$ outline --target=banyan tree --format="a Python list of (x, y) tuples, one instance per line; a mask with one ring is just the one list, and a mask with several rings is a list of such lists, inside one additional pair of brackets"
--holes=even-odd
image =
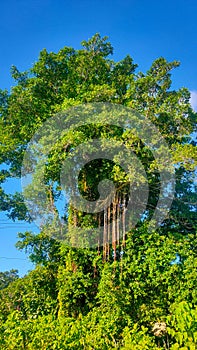
[[(72, 246), (81, 247), (87, 246), (103, 254), (104, 259), (117, 259), (122, 256), (127, 234), (146, 221), (155, 227), (183, 233), (189, 231), (194, 233), (195, 200), (195, 185), (193, 180), (195, 165), (195, 143), (193, 137), (196, 126), (196, 116), (189, 103), (190, 94), (188, 90), (183, 88), (176, 91), (171, 89), (171, 70), (179, 65), (178, 61), (169, 62), (161, 57), (154, 61), (147, 73), (140, 72), (129, 55), (118, 62), (112, 60), (113, 48), (106, 38), (96, 34), (88, 41), (82, 42), (82, 49), (76, 50), (66, 46), (57, 53), (41, 51), (39, 58), (29, 70), (21, 73), (16, 67), (12, 67), (12, 75), (15, 80), (15, 85), (10, 92), (0, 91), (2, 136), (1, 143), (1, 163), (7, 166), (1, 173), (1, 183), (8, 178), (22, 178), (23, 193), (8, 194), (1, 188), (1, 209), (7, 212), (10, 218), (35, 222), (40, 229)], [(180, 205), (183, 197), (185, 205)]]

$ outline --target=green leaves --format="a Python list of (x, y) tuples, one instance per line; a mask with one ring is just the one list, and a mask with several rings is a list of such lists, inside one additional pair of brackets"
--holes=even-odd
[(82, 43), (81, 43), (84, 48), (93, 55), (102, 55), (100, 56), (106, 57), (114, 52), (110, 42), (106, 42), (108, 38), (107, 36), (106, 36), (102, 38), (101, 37), (99, 33), (96, 33), (92, 38), (87, 41), (82, 41)]
[[(113, 54), (113, 48), (107, 37), (102, 37), (97, 32), (91, 39), (82, 42), (81, 50), (65, 47), (56, 53), (42, 50), (37, 61), (27, 72), (20, 72), (14, 65), (11, 70), (15, 84), (10, 93), (0, 90), (0, 160), (1, 164), (0, 181), (2, 185), (7, 179), (20, 177), (23, 157), (30, 140), (43, 123), (59, 112), (61, 129), (61, 113), (73, 106), (77, 106), (68, 117), (67, 125), (74, 119), (75, 123), (69, 132), (62, 131), (56, 134), (53, 122), (44, 125), (42, 138), (39, 140), (47, 154), (43, 170), (41, 166), (36, 169), (32, 185), (27, 188), (26, 197), (36, 203), (30, 216), (21, 193), (8, 194), (0, 188), (0, 209), (7, 212), (9, 218), (30, 221), (38, 215), (41, 223), (39, 235), (29, 232), (19, 233), (18, 249), (24, 249), (37, 267), (23, 278), (18, 278), (16, 270), (1, 273), (0, 344), (2, 349), (77, 349), (123, 349), (195, 349), (197, 340), (196, 317), (197, 293), (196, 187), (195, 183), (196, 143), (193, 136), (196, 130), (196, 115), (190, 106), (188, 89), (182, 88), (176, 91), (171, 89), (171, 70), (179, 66), (179, 61), (168, 62), (164, 57), (157, 58), (146, 73), (137, 72), (137, 66), (129, 55), (117, 62), (108, 57)], [(153, 123), (167, 142), (167, 148), (160, 146), (158, 154), (162, 156), (169, 147), (176, 175), (176, 187), (170, 212), (156, 232), (148, 232), (148, 226), (158, 202), (161, 189), (161, 176), (159, 171), (168, 169), (168, 164), (154, 158), (154, 149), (159, 141), (153, 133), (145, 141), (139, 138), (136, 129), (109, 124), (108, 118), (112, 112), (114, 122), (122, 115), (106, 108), (99, 123), (91, 118), (95, 108), (88, 102), (109, 102), (130, 107), (147, 118), (147, 123)], [(118, 144), (122, 143), (125, 149), (113, 154), (113, 159), (96, 159), (86, 164), (78, 174), (78, 189), (85, 199), (95, 201), (99, 196), (99, 184), (105, 179), (113, 181), (118, 194), (115, 201), (104, 212), (94, 213), (77, 210), (69, 201), (61, 211), (59, 206), (62, 194), (61, 172), (66, 160), (80, 159), (80, 153), (96, 151), (93, 141), (102, 137), (101, 150), (113, 151)], [(93, 228), (104, 228), (106, 219), (110, 225), (105, 234), (115, 234), (115, 220), (121, 212), (123, 223), (129, 194), (129, 182), (132, 178), (142, 186), (148, 181), (148, 196), (143, 215), (130, 232), (124, 232), (124, 238), (102, 246), (103, 240), (96, 241), (96, 246), (87, 249), (87, 234), (94, 240)], [(128, 166), (128, 175), (120, 165), (122, 160), (128, 164), (131, 151), (139, 161), (144, 171), (138, 172), (137, 164)], [(56, 240), (62, 228), (62, 221), (68, 223), (68, 245)], [(27, 175), (31, 176), (39, 151), (37, 147), (27, 162)], [(85, 125), (81, 125), (79, 118), (80, 104), (86, 104)], [(160, 337), (153, 331), (154, 325), (168, 325)], [(43, 225), (45, 211), (44, 204), (55, 214)], [(141, 130), (145, 130), (144, 120), (136, 112), (134, 121), (139, 123)], [(164, 199), (169, 197), (171, 183), (166, 183), (163, 193)], [(72, 180), (71, 169), (72, 162), (68, 163), (64, 175)], [(70, 243), (80, 242), (82, 248), (71, 248)], [(65, 185), (65, 189), (70, 193), (72, 181)], [(107, 138), (111, 143), (111, 150), (107, 149)], [(132, 204), (135, 208), (137, 198), (132, 198)], [(43, 187), (39, 185), (43, 177)], [(154, 145), (151, 150), (148, 143)]]
[(0, 290), (1, 290), (5, 288), (12, 282), (18, 278), (19, 278), (18, 274), (18, 270), (12, 269), (10, 271), (0, 272)]
[(171, 348), (172, 350), (179, 349), (189, 349), (191, 350), (196, 349), (197, 337), (197, 307), (193, 308), (192, 305), (188, 303), (184, 301), (179, 304), (176, 304), (170, 308), (173, 310), (173, 314), (167, 317), (169, 327), (168, 328), (168, 334), (177, 342), (173, 344)]

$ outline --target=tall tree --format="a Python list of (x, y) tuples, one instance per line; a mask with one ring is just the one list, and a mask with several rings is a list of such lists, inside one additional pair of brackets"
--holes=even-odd
[[(82, 42), (81, 50), (65, 47), (57, 53), (42, 51), (37, 61), (30, 70), (20, 73), (16, 67), (11, 67), (15, 85), (10, 92), (0, 91), (0, 119), (1, 137), (0, 141), (1, 183), (10, 178), (20, 177), (23, 159), (30, 140), (46, 121), (41, 141), (53, 145), (44, 164), (44, 176), (38, 167), (26, 194), (38, 204), (30, 212), (21, 193), (11, 195), (3, 190), (3, 184), (0, 192), (1, 210), (6, 211), (10, 218), (30, 221), (38, 217), (40, 221), (40, 233), (36, 235), (29, 232), (19, 234), (18, 248), (26, 250), (37, 267), (22, 279), (17, 279), (1, 290), (0, 326), (1, 330), (0, 342), (2, 348), (13, 349), (29, 348), (80, 349), (157, 349), (195, 348), (196, 332), (197, 279), (196, 274), (197, 251), (196, 230), (196, 140), (196, 115), (189, 103), (190, 93), (185, 87), (176, 91), (171, 89), (171, 71), (179, 65), (178, 61), (168, 62), (163, 58), (156, 59), (146, 73), (139, 72), (131, 57), (127, 56), (119, 62), (112, 60), (113, 49), (107, 38), (96, 34), (90, 40)], [(158, 132), (165, 139), (176, 176), (176, 185), (171, 208), (168, 215), (156, 231), (149, 232), (148, 227), (159, 199), (161, 180), (159, 169), (164, 169), (166, 165), (158, 162), (148, 145), (137, 133), (120, 125), (111, 124), (104, 114), (103, 123), (96, 122), (91, 113), (87, 113), (86, 125), (78, 123), (78, 114), (74, 113), (76, 126), (56, 141), (51, 117), (59, 113), (60, 119), (72, 116), (72, 111), (80, 111), (80, 105), (86, 106), (86, 112), (94, 111), (94, 106), (104, 106), (103, 102), (109, 102), (117, 107), (113, 109), (113, 118), (121, 116), (122, 107), (133, 109), (157, 127)], [(96, 157), (81, 167), (75, 187), (89, 203), (99, 200), (99, 186), (107, 179), (114, 183), (115, 195), (103, 211), (87, 212), (77, 209), (69, 200), (62, 213), (60, 206), (62, 192), (61, 171), (65, 161), (75, 157), (77, 166), (81, 151), (94, 151), (94, 141), (102, 138), (103, 155), (110, 150), (107, 144), (109, 140), (113, 157)], [(127, 173), (121, 165), (122, 158), (126, 163), (130, 151), (141, 163), (139, 180), (142, 186), (145, 176), (148, 184), (148, 198), (143, 215), (129, 231), (126, 222), (126, 214), (130, 195), (129, 182), (132, 175), (136, 178), (135, 172)], [(95, 246), (85, 250), (87, 234), (98, 227), (102, 227), (102, 235)], [(70, 244), (80, 243), (78, 248), (62, 244), (59, 240), (64, 223), (68, 223)], [(47, 205), (54, 220), (44, 223), (45, 215), (42, 203)], [(36, 159), (31, 158), (26, 174), (31, 174)], [(124, 145), (124, 152), (115, 154), (113, 150), (120, 143)], [(163, 193), (168, 196), (171, 185), (167, 183)], [(137, 193), (132, 199), (134, 207), (138, 201)], [(71, 177), (68, 166), (64, 173)], [(40, 189), (40, 179), (43, 175), (43, 185)], [(66, 188), (69, 195), (70, 186), (70, 181)], [(78, 227), (83, 234), (80, 238)]]
[[(187, 234), (195, 232), (194, 218), (196, 214), (196, 195), (194, 179), (195, 173), (196, 145), (193, 136), (196, 126), (196, 114), (192, 111), (189, 101), (190, 95), (188, 89), (171, 90), (171, 70), (179, 65), (178, 61), (168, 62), (162, 57), (156, 60), (146, 74), (136, 71), (137, 67), (129, 55), (118, 63), (107, 57), (113, 53), (112, 45), (107, 41), (107, 37), (101, 38), (99, 34), (95, 34), (90, 40), (82, 42), (83, 49), (77, 50), (66, 47), (56, 53), (48, 53), (45, 49), (41, 52), (38, 60), (29, 71), (20, 73), (16, 67), (12, 67), (12, 75), (16, 82), (10, 93), (1, 91), (1, 127), (3, 131), (1, 138), (1, 162), (7, 166), (1, 172), (2, 183), (6, 178), (20, 176), (24, 153), (31, 138), (42, 123), (58, 112), (68, 110), (69, 107), (88, 102), (111, 102), (131, 107), (147, 117), (158, 129), (167, 142), (173, 158), (176, 171), (176, 190), (170, 214), (163, 225), (162, 230), (173, 230)], [(146, 216), (150, 219), (158, 200), (160, 183), (160, 178), (154, 161), (154, 157), (140, 139), (130, 131), (107, 125), (94, 125), (78, 127), (73, 135), (69, 134), (61, 139), (50, 153), (45, 170), (45, 188), (51, 204), (51, 210), (58, 215), (58, 208), (56, 204), (62, 193), (59, 175), (64, 159), (82, 142), (88, 139), (95, 139), (105, 135), (109, 138), (119, 140), (135, 153), (142, 163), (145, 169), (149, 187), (149, 195)], [(103, 235), (109, 235), (106, 230), (107, 224), (115, 221), (116, 217), (124, 217), (124, 205), (126, 209), (128, 198), (128, 181), (124, 172), (112, 162), (97, 159), (86, 165), (79, 175), (79, 187), (84, 197), (90, 201), (98, 199), (98, 183), (107, 177), (116, 184), (117, 197), (107, 211), (96, 215), (86, 215), (71, 208), (63, 217), (73, 226), (88, 227), (99, 225), (103, 226)], [(7, 211), (10, 218), (31, 220), (21, 194), (17, 193), (11, 196), (1, 191), (2, 202), (1, 209)], [(113, 243), (113, 250), (116, 256), (116, 246), (120, 239), (120, 229), (112, 224), (111, 233)], [(106, 257), (109, 252), (107, 245), (103, 248)], [(124, 223), (122, 223), (122, 234), (125, 240)]]

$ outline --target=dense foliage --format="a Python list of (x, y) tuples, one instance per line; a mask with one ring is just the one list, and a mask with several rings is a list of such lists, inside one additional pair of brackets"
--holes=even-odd
[(12, 269), (13, 270), (2, 272), (0, 272), (0, 290), (6, 288), (8, 285), (19, 277), (18, 274), (18, 270)]
[[(66, 47), (56, 53), (41, 52), (38, 60), (29, 71), (20, 73), (16, 67), (12, 67), (12, 75), (16, 82), (10, 93), (1, 90), (0, 99), (0, 127), (2, 131), (0, 143), (0, 160), (2, 164), (0, 179), (2, 186), (0, 192), (1, 201), (0, 206), (12, 220), (32, 220), (21, 193), (8, 194), (3, 190), (3, 182), (10, 178), (20, 177), (23, 156), (28, 143), (38, 128), (48, 119), (56, 113), (84, 103), (93, 102), (109, 102), (133, 108), (148, 118), (155, 124), (167, 143), (171, 153), (176, 171), (176, 189), (170, 212), (165, 220), (157, 230), (150, 232), (147, 228), (158, 200), (160, 179), (153, 155), (138, 137), (127, 130), (106, 125), (96, 125), (76, 129), (74, 134), (65, 137), (57, 143), (50, 154), (45, 173), (45, 187), (54, 212), (58, 214), (58, 201), (61, 197), (62, 191), (59, 175), (62, 162), (76, 146), (88, 138), (93, 139), (107, 133), (110, 138), (123, 141), (127, 148), (132, 150), (141, 161), (146, 171), (149, 188), (149, 195), (145, 219), (141, 220), (128, 232), (124, 232), (123, 239), (117, 239), (117, 231), (112, 231), (113, 240), (103, 247), (77, 248), (55, 239), (53, 233), (54, 225), (41, 225), (39, 235), (31, 232), (19, 233), (18, 249), (24, 249), (35, 264), (35, 269), (22, 278), (17, 278), (16, 271), (0, 275), (7, 280), (1, 287), (0, 326), (0, 344), (2, 349), (123, 349), (196, 349), (197, 337), (197, 248), (196, 225), (196, 186), (195, 182), (196, 152), (195, 134), (196, 130), (196, 115), (189, 103), (190, 93), (185, 87), (176, 91), (171, 89), (171, 70), (179, 65), (178, 61), (168, 62), (163, 58), (156, 59), (146, 74), (138, 71), (130, 56), (126, 56), (123, 60), (116, 62), (109, 58), (113, 53), (113, 49), (106, 37), (102, 39), (98, 33), (92, 39), (82, 42), (83, 49), (77, 50)], [(79, 178), (79, 187), (84, 197), (94, 201), (98, 196), (97, 187), (99, 182), (106, 177), (114, 181), (119, 192), (119, 198), (126, 201), (128, 194), (128, 180), (124, 172), (112, 162), (97, 160), (83, 168)], [(69, 223), (69, 227), (78, 226), (89, 229), (99, 225), (105, 227), (103, 220), (105, 213), (97, 215), (78, 212), (68, 204), (61, 220)], [(109, 221), (117, 214), (117, 202), (108, 209)], [(72, 239), (73, 232), (71, 228), (70, 233)]]

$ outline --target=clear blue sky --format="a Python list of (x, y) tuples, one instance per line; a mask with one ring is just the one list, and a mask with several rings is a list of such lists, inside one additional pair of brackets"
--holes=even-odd
[[(184, 86), (188, 87), (193, 92), (192, 99), (193, 106), (197, 106), (197, 0), (148, 1), (136, 0), (84, 0), (79, 1), (55, 0), (1, 0), (0, 13), (0, 36), (1, 40), (0, 47), (0, 89), (9, 89), (13, 84), (10, 74), (10, 68), (12, 64), (16, 65), (20, 71), (30, 67), (36, 60), (41, 49), (45, 48), (49, 51), (57, 51), (64, 46), (80, 47), (80, 42), (89, 38), (98, 31), (103, 36), (107, 34), (114, 48), (114, 59), (119, 60), (129, 53), (134, 59), (135, 63), (138, 63), (140, 70), (146, 71), (154, 59), (163, 56), (169, 60), (181, 60), (181, 66), (173, 74), (173, 87), (178, 88)], [(0, 215), (0, 224), (1, 243), (0, 250), (0, 271), (17, 267), (22, 275), (32, 266), (22, 253), (18, 252), (14, 247), (17, 230), (23, 231), (26, 226), (8, 222), (5, 216)], [(15, 182), (9, 185), (15, 186)]]

